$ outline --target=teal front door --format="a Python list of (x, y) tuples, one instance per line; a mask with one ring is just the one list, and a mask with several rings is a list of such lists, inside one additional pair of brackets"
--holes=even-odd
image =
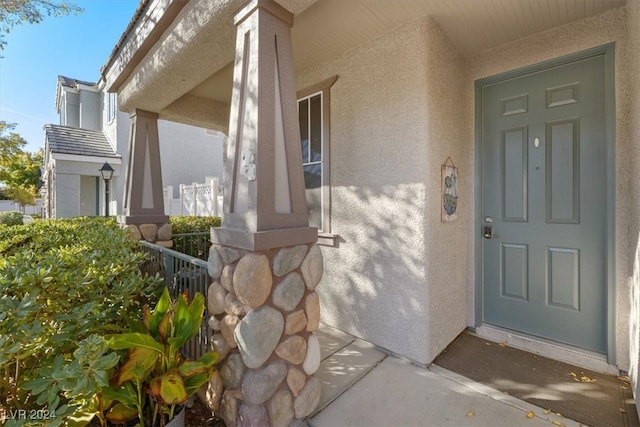
[(482, 284), (482, 319), (485, 323), (603, 353), (607, 353), (607, 249), (606, 202), (607, 179), (605, 53), (481, 86), (482, 125), (481, 139), (481, 184)]

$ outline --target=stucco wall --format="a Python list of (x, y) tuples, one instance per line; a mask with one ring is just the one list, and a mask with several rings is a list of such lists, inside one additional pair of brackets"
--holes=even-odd
[[(332, 232), (339, 235), (339, 248), (324, 247), (325, 275), (319, 289), (323, 321), (420, 363), (427, 363), (465, 327), (464, 317), (466, 248), (461, 246), (466, 220), (446, 225), (440, 223), (440, 166), (449, 155), (464, 168), (466, 163), (459, 146), (464, 143), (459, 130), (451, 130), (455, 110), (464, 97), (462, 74), (465, 66), (451, 49), (438, 28), (431, 21), (423, 20), (402, 28), (367, 45), (299, 75), (297, 89), (303, 89), (336, 74), (340, 77), (331, 89), (331, 162)], [(457, 99), (450, 99), (450, 89)]]
[[(472, 164), (473, 134), (467, 131), (471, 118), (465, 115), (465, 107), (472, 99), (465, 90), (466, 76), (466, 63), (434, 21), (428, 19), (420, 22), (426, 49), (422, 67), (427, 80), (426, 107), (424, 118), (427, 124), (427, 155), (425, 166), (427, 190), (424, 240), (426, 245), (425, 258), (427, 278), (427, 313), (428, 347), (427, 360), (432, 361), (467, 325), (465, 316), (467, 293), (467, 280), (466, 267), (474, 252), (468, 252), (468, 242), (472, 241), (473, 197), (473, 186), (474, 180)], [(456, 222), (441, 223), (441, 166), (449, 157), (459, 169), (458, 194), (458, 218)]]
[(222, 134), (215, 136), (205, 134), (205, 129), (179, 123), (159, 120), (158, 124), (160, 143), (160, 151), (162, 162), (162, 171), (163, 187), (174, 186), (174, 192), (177, 198), (179, 184), (189, 185), (194, 182), (204, 183), (206, 176), (218, 177), (222, 182), (223, 158), (223, 141)]
[[(95, 215), (95, 203), (96, 199), (95, 188), (95, 177), (99, 177), (99, 170), (103, 163), (104, 159), (94, 158), (94, 161), (56, 160), (56, 190), (55, 194), (56, 202), (56, 218), (74, 217), (81, 215)], [(124, 180), (124, 170), (122, 165), (111, 159), (107, 159), (114, 169), (114, 173), (110, 188), (122, 188)], [(98, 203), (100, 215), (104, 214), (104, 199), (105, 195), (104, 182), (100, 177), (98, 192)], [(112, 202), (110, 214), (115, 214), (113, 201), (117, 200), (116, 195), (112, 192), (110, 197)]]
[(79, 127), (83, 129), (98, 130), (100, 129), (100, 113), (99, 109), (100, 105), (100, 94), (96, 92), (85, 90), (80, 90), (79, 97)]
[(64, 110), (61, 116), (62, 120), (61, 125), (72, 127), (79, 127), (80, 123), (79, 105), (80, 103), (78, 94), (68, 91), (64, 91), (64, 104), (63, 106)]
[[(629, 66), (625, 63), (626, 41), (626, 10), (622, 8), (609, 11), (597, 16), (551, 30), (487, 51), (468, 60), (469, 79), (467, 83), (467, 90), (470, 97), (474, 93), (474, 80), (531, 65), (609, 43), (616, 42), (616, 64), (615, 69), (616, 91), (616, 228), (615, 236), (616, 270), (616, 362), (618, 367), (624, 370), (629, 368), (629, 287), (628, 283), (629, 269), (629, 236), (628, 231), (630, 214), (629, 183), (629, 167), (627, 154), (631, 141), (626, 124), (632, 120), (637, 120), (638, 114), (631, 115), (628, 107), (627, 84)], [(469, 309), (469, 323), (473, 325), (473, 312), (474, 284), (471, 280), (468, 305)], [(474, 277), (474, 257), (470, 257), (469, 276)], [(468, 115), (474, 114), (474, 103), (468, 103)]]
[(637, 72), (640, 68), (640, 2), (628, 2), (627, 6), (628, 14), (627, 28), (628, 40), (626, 55), (626, 68), (634, 71), (627, 74), (628, 81), (625, 85), (628, 89), (624, 95), (619, 95), (620, 101), (626, 109), (624, 116), (635, 120), (620, 121), (620, 127), (624, 126), (630, 142), (628, 150), (618, 156), (624, 155), (629, 161), (629, 177), (622, 183), (627, 189), (626, 193), (629, 194), (631, 211), (635, 213), (629, 217), (629, 262), (629, 272), (626, 277), (629, 288), (629, 302), (630, 306), (629, 325), (629, 353), (630, 359), (629, 374), (631, 378), (636, 399), (639, 397), (640, 387), (638, 383), (640, 367), (640, 214), (640, 184), (640, 143), (640, 82), (640, 76)]
[(56, 175), (56, 188), (55, 192), (56, 202), (56, 218), (66, 218), (75, 217), (80, 215), (80, 176), (61, 173), (58, 171)]

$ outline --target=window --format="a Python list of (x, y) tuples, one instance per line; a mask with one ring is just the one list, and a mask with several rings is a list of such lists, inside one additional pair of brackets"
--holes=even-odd
[(334, 245), (336, 236), (331, 234), (330, 207), (330, 168), (329, 121), (330, 117), (329, 110), (330, 89), (337, 79), (337, 75), (331, 78), (298, 93), (298, 107), (302, 154), (302, 158), (310, 226), (318, 228), (319, 236), (319, 243)]
[(117, 107), (116, 97), (116, 93), (108, 93), (108, 105), (107, 109), (108, 113), (108, 122), (109, 122), (113, 121), (116, 117)]

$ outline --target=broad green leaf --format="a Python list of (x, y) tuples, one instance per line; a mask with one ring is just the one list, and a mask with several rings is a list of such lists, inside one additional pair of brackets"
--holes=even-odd
[(174, 312), (172, 308), (167, 311), (164, 316), (160, 322), (157, 329), (156, 337), (162, 340), (162, 342), (166, 342), (171, 333), (171, 329), (173, 325)]
[(153, 311), (150, 316), (149, 321), (150, 328), (152, 335), (156, 335), (160, 324), (165, 315), (170, 308), (171, 304), (171, 299), (169, 293), (168, 288), (164, 287), (163, 293), (161, 297), (158, 301)]
[(4, 350), (4, 352), (8, 354), (12, 354), (16, 353), (21, 349), (22, 345), (20, 342), (16, 343)]
[(110, 342), (110, 348), (114, 350), (127, 349), (144, 348), (155, 351), (162, 354), (164, 350), (163, 346), (147, 334), (137, 333), (126, 333), (122, 334), (118, 334), (109, 336)]
[(220, 359), (220, 354), (217, 352), (207, 352), (202, 355), (198, 360), (199, 362), (204, 364), (210, 367), (218, 363)]
[(175, 303), (174, 313), (174, 317), (175, 333), (173, 337), (185, 342), (188, 340), (191, 327), (190, 322), (191, 318), (190, 317), (189, 307), (187, 303), (184, 293), (178, 297)]
[[(185, 389), (188, 395), (192, 395), (196, 393), (202, 386), (212, 379), (212, 375), (206, 372), (205, 373), (201, 373), (188, 377), (184, 378), (184, 383)], [(215, 372), (215, 374), (216, 375), (219, 373)]]
[(202, 363), (198, 361), (187, 360), (178, 367), (179, 373), (184, 377), (188, 377), (200, 373), (207, 372), (209, 369), (209, 367)]
[(142, 380), (153, 368), (159, 356), (158, 352), (152, 349), (140, 347), (141, 348), (134, 348), (129, 350), (128, 356), (126, 361), (120, 369), (118, 376), (118, 385), (125, 383), (127, 381), (135, 379)]
[(116, 353), (110, 353), (100, 356), (92, 365), (93, 369), (98, 370), (105, 370), (109, 369), (113, 367), (118, 363), (119, 359), (119, 355)]
[(121, 403), (117, 403), (106, 415), (106, 419), (111, 422), (117, 424), (121, 424), (127, 422), (136, 418), (138, 414), (137, 409), (125, 405)]
[(204, 311), (205, 303), (204, 297), (202, 293), (199, 292), (194, 295), (194, 298), (191, 303), (189, 307), (191, 318), (191, 325), (190, 338), (196, 335), (202, 323)]
[(122, 403), (130, 407), (136, 407), (137, 403), (137, 394), (132, 384), (128, 383), (123, 386), (117, 389), (111, 387), (103, 388), (101, 392), (103, 400), (112, 401), (117, 401)]
[(97, 386), (101, 388), (109, 385), (109, 379), (108, 375), (106, 371), (95, 371), (94, 374), (94, 378), (97, 385)]
[(52, 378), (41, 378), (34, 380), (28, 381), (22, 384), (22, 387), (27, 390), (31, 390), (32, 395), (38, 395), (43, 392), (46, 388), (50, 386), (52, 382)]
[(71, 392), (69, 393), (71, 396), (84, 395), (88, 394), (88, 392), (93, 391), (89, 389), (89, 380), (86, 376), (80, 378)]
[(150, 384), (150, 393), (158, 400), (168, 405), (172, 405), (181, 404), (187, 401), (188, 397), (183, 380), (178, 371), (174, 369), (159, 377), (153, 379)]

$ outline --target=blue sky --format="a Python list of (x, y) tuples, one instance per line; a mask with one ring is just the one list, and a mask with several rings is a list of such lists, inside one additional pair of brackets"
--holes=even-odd
[(18, 124), (15, 131), (28, 141), (26, 151), (35, 151), (44, 146), (44, 136), (43, 125), (48, 123), (59, 124), (59, 118), (55, 110), (55, 100), (57, 76), (61, 75), (95, 83), (100, 78), (100, 70), (105, 63), (136, 10), (139, 0), (74, 0), (84, 10), (83, 14), (63, 17), (49, 17), (39, 24), (24, 24), (14, 27), (5, 38), (7, 44), (0, 58), (0, 120)]

